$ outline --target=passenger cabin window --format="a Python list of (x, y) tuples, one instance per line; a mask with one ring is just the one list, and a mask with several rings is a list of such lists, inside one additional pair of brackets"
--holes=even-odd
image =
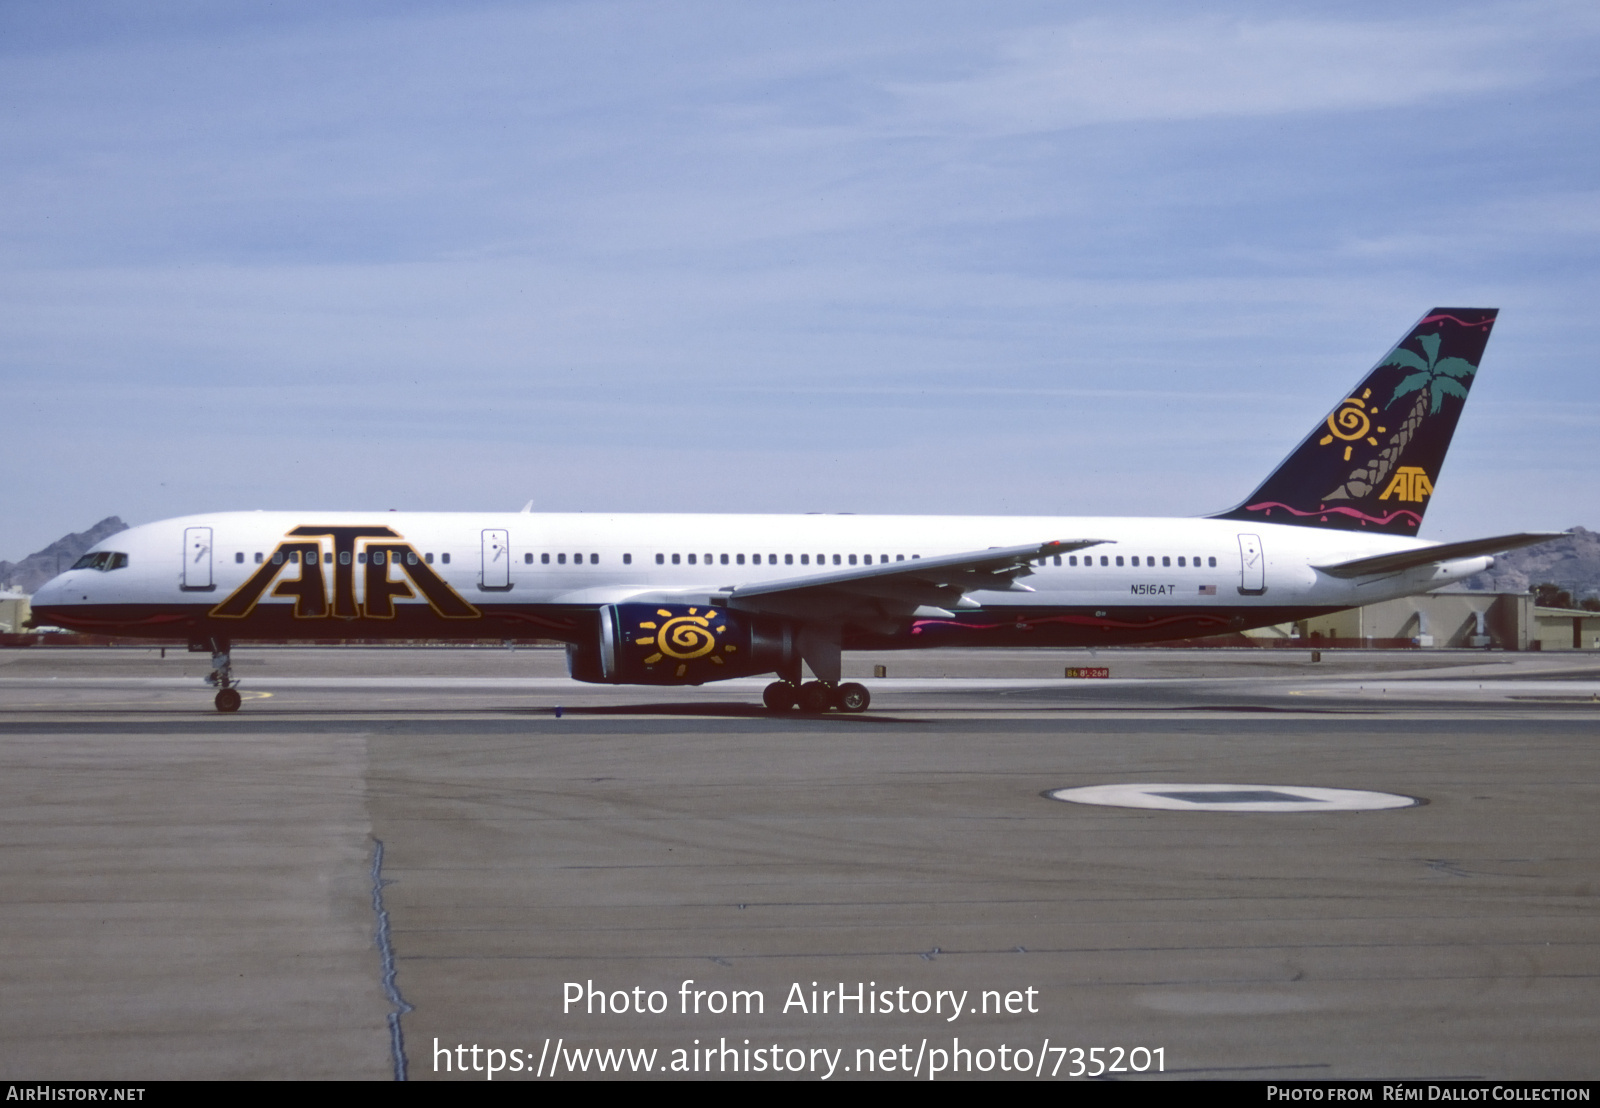
[(784, 565), (794, 565), (794, 557), (791, 553), (784, 555)]
[(262, 552), (255, 552), (254, 557), (254, 564), (261, 564), (264, 560), (264, 556)]
[(631, 565), (632, 558), (631, 553), (624, 553), (622, 557), (623, 564), (627, 565)]
[(1208, 566), (1213, 568), (1217, 566), (1216, 558), (1213, 556), (1208, 558)]
[(745, 564), (745, 554), (737, 554), (736, 557), (736, 564), (741, 565)]
[(680, 564), (680, 555), (675, 553), (671, 557), (672, 564), (676, 565)]
[(658, 566), (664, 564), (665, 558), (664, 554), (658, 552), (655, 556), (655, 562)]
[(593, 565), (599, 564), (600, 557), (598, 553), (590, 553), (590, 564)]
[(441, 559), (442, 563), (447, 565), (450, 564), (451, 557), (449, 553), (446, 552), (441, 554)]
[(243, 552), (236, 552), (235, 556), (235, 560), (236, 564), (241, 564), (245, 561)]

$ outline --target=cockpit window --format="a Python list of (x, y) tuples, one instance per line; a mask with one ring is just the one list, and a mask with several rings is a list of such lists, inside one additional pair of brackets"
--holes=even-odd
[(93, 569), (105, 572), (126, 567), (129, 563), (127, 553), (117, 552), (101, 551), (88, 553), (82, 556), (71, 568), (75, 570), (80, 569)]

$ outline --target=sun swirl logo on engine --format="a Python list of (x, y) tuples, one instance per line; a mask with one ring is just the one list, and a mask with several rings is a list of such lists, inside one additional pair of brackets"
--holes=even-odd
[(702, 663), (720, 667), (725, 664), (724, 657), (736, 653), (739, 646), (729, 643), (719, 643), (717, 636), (729, 631), (724, 615), (715, 609), (695, 607), (657, 608), (654, 614), (660, 619), (643, 619), (636, 623), (632, 643), (647, 652), (642, 664), (649, 668), (664, 663), (674, 667), (674, 676), (680, 678), (688, 676), (691, 665)]

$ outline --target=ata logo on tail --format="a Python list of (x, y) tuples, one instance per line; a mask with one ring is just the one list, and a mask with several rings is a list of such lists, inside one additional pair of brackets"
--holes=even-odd
[(1435, 491), (1425, 471), (1420, 467), (1405, 466), (1399, 469), (1379, 499), (1386, 500), (1393, 494), (1398, 500), (1420, 503)]

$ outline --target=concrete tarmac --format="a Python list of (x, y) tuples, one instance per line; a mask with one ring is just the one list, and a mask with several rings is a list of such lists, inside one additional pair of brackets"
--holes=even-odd
[[(823, 1079), (1093, 1074), (1235, 1078), (1593, 1078), (1600, 1027), (1599, 830), (1600, 657), (1501, 653), (1261, 651), (1011, 651), (847, 656), (847, 669), (873, 689), (873, 710), (858, 716), (769, 716), (757, 708), (762, 680), (676, 690), (582, 686), (565, 680), (559, 651), (240, 648), (245, 709), (229, 717), (211, 711), (203, 657), (175, 651), (30, 649), (0, 652), (0, 818), (4, 819), (0, 1064), (7, 1079), (348, 1078), (499, 1079), (675, 1073)], [(1191, 812), (1079, 806), (1048, 799), (1049, 789), (1120, 782), (1330, 786), (1418, 796), (1422, 806), (1374, 812)], [(1107, 680), (1065, 680), (1064, 667), (1108, 666)]]

